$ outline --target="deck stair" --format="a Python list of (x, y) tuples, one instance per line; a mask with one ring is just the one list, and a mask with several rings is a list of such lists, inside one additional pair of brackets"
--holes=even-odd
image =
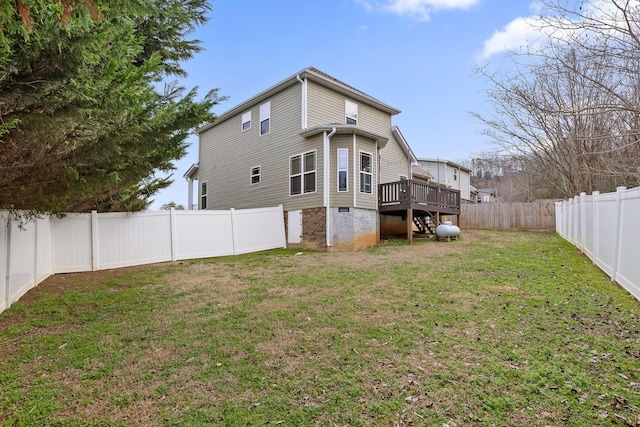
[(434, 234), (436, 225), (433, 217), (429, 212), (424, 215), (417, 215), (413, 217), (413, 221), (417, 228), (419, 234), (426, 234), (427, 232), (430, 234)]

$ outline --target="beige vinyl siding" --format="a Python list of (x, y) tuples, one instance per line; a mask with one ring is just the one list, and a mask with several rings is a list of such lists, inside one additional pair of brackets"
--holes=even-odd
[(308, 127), (330, 124), (346, 124), (345, 109), (345, 100), (349, 100), (358, 104), (358, 127), (383, 135), (391, 137), (391, 115), (380, 110), (370, 105), (365, 104), (336, 91), (309, 80), (308, 87)]
[[(355, 171), (356, 181), (354, 190), (356, 191), (356, 208), (371, 209), (377, 210), (378, 178), (378, 170), (376, 146), (375, 142), (359, 135), (356, 140), (356, 152), (355, 161), (356, 159)], [(360, 193), (360, 152), (371, 154), (372, 168), (372, 190), (371, 194), (365, 193)]]
[[(331, 138), (330, 161), (330, 201), (331, 207), (349, 207), (353, 206), (353, 192), (356, 187), (353, 178), (354, 165), (353, 162), (353, 135), (336, 135)], [(338, 182), (337, 155), (340, 148), (348, 149), (347, 192), (338, 192)]]
[(401, 147), (401, 143), (396, 140), (394, 136), (391, 137), (384, 148), (380, 150), (380, 183), (394, 182), (400, 180), (399, 175), (408, 176), (409, 172), (409, 160), (407, 155)]
[[(245, 110), (200, 134), (200, 159), (199, 180), (208, 182), (208, 209), (250, 208), (271, 206), (283, 204), (285, 210), (306, 208), (322, 206), (322, 135), (319, 143), (300, 137), (301, 93), (300, 85), (293, 85), (265, 100), (251, 106), (252, 120), (252, 127), (245, 132), (241, 131), (242, 114), (250, 109)], [(313, 150), (317, 149), (317, 171), (316, 192), (294, 197), (289, 196), (289, 157)], [(270, 124), (270, 132), (265, 135), (259, 135), (259, 126), (257, 122), (261, 104), (271, 101)], [(261, 183), (250, 185), (250, 169), (257, 165), (261, 165)]]

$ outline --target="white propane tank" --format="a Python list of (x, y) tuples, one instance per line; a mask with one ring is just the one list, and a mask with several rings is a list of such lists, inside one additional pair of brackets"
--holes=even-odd
[(461, 231), (458, 226), (453, 225), (451, 221), (446, 221), (439, 225), (438, 225), (435, 231), (436, 235), (439, 239), (446, 238), (449, 242), (453, 236), (455, 238), (459, 237)]

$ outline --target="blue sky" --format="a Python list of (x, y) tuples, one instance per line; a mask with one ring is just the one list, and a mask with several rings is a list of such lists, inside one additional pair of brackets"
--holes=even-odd
[[(474, 68), (485, 63), (496, 63), (506, 48), (516, 48), (525, 41), (528, 30), (522, 19), (536, 11), (536, 3), (528, 0), (256, 0), (214, 0), (209, 23), (191, 35), (203, 41), (204, 51), (184, 65), (190, 76), (179, 83), (189, 87), (198, 86), (202, 95), (214, 87), (228, 99), (213, 110), (219, 114), (308, 66), (315, 67), (402, 111), (394, 119), (418, 157), (438, 158), (459, 161), (493, 148), (487, 138), (480, 134), (482, 127), (468, 112), (491, 113), (484, 91), (489, 85), (474, 72)], [(198, 140), (192, 135), (188, 155), (176, 163), (173, 185), (156, 195), (152, 210), (171, 201), (187, 206), (187, 184), (182, 176), (190, 166), (198, 161)]]

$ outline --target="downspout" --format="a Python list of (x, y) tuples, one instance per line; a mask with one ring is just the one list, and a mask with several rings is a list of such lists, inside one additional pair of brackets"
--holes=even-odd
[(331, 219), (330, 196), (330, 140), (337, 130), (334, 126), (332, 130), (328, 135), (325, 131), (324, 144), (324, 201), (326, 212), (325, 216), (326, 220), (325, 228), (326, 230), (326, 245), (329, 249), (332, 246), (331, 241)]
[(297, 80), (302, 84), (301, 104), (301, 126), (302, 130), (307, 129), (307, 79), (301, 79), (300, 75), (296, 75)]

